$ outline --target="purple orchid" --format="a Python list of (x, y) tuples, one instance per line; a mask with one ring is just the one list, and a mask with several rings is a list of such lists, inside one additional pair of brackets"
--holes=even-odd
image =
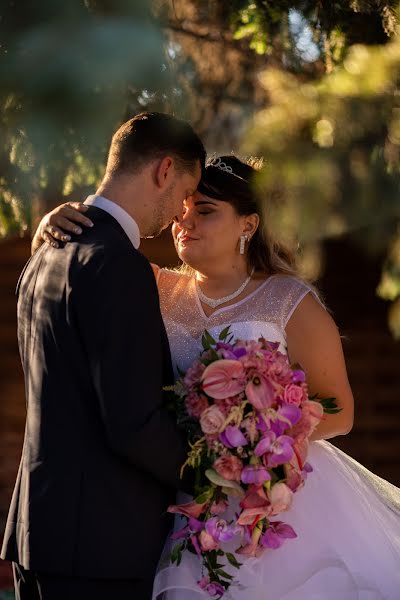
[(271, 429), (277, 437), (281, 436), (286, 430), (294, 426), (300, 419), (302, 414), (300, 408), (294, 405), (290, 404), (283, 404), (277, 411), (276, 419), (272, 420)]
[(227, 359), (238, 359), (246, 354), (246, 349), (241, 347), (235, 349), (232, 345), (222, 342), (218, 342), (215, 347), (216, 350), (221, 357)]
[(292, 448), (294, 441), (290, 436), (284, 435), (278, 436), (272, 431), (270, 431), (265, 433), (263, 437), (257, 445), (254, 451), (256, 456), (264, 456), (264, 462), (269, 467), (274, 467), (289, 462), (293, 456), (294, 452)]
[[(266, 422), (266, 420), (264, 415), (260, 413), (257, 413), (256, 428), (263, 433), (269, 430), (270, 426), (270, 421), (268, 418)], [(268, 420), (268, 425), (267, 423)]]
[(184, 527), (171, 535), (171, 540), (176, 540), (184, 538), (189, 537), (194, 533), (199, 533), (204, 527), (204, 522), (198, 520), (192, 517), (188, 519), (188, 524)]
[(217, 517), (209, 518), (205, 523), (205, 529), (208, 534), (212, 536), (217, 543), (230, 541), (237, 533), (241, 531), (240, 527), (230, 525), (224, 520)]
[(303, 383), (306, 381), (306, 377), (304, 371), (300, 370), (294, 370), (292, 374), (292, 382), (295, 383)]
[(262, 546), (273, 549), (277, 549), (284, 543), (285, 539), (292, 539), (297, 537), (297, 535), (291, 526), (279, 521), (275, 521), (277, 522), (270, 523), (270, 526), (265, 533), (261, 538), (261, 542)]
[(271, 476), (267, 470), (263, 465), (259, 464), (260, 465), (251, 465), (247, 466), (242, 470), (241, 477), (241, 481), (246, 484), (250, 484), (261, 485), (265, 482), (271, 480)]
[(247, 440), (239, 428), (235, 426), (228, 426), (219, 436), (220, 441), (227, 447), (230, 448), (241, 447), (247, 445)]

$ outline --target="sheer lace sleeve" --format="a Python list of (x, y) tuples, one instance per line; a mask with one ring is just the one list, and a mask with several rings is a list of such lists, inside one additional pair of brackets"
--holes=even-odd
[(298, 278), (291, 276), (278, 275), (274, 277), (273, 291), (273, 295), (279, 298), (280, 308), (279, 312), (280, 326), (284, 331), (288, 322), (296, 309), (305, 296), (309, 293), (323, 306), (324, 306), (315, 289), (304, 281)]

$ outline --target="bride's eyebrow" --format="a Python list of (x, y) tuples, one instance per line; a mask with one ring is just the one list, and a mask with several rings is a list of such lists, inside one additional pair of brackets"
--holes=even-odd
[(217, 204), (211, 201), (205, 200), (199, 200), (194, 202), (195, 206), (204, 205), (211, 205), (215, 207), (217, 206)]

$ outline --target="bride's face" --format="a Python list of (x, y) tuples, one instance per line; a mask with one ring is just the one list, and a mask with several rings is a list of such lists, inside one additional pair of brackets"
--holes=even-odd
[(237, 259), (239, 238), (243, 231), (244, 222), (245, 218), (238, 215), (233, 207), (229, 202), (216, 200), (196, 192), (193, 196), (188, 197), (184, 202), (183, 215), (179, 221), (175, 221), (172, 227), (172, 232), (176, 249), (180, 259), (193, 268), (199, 270), (222, 260), (224, 264), (231, 258), (233, 262)]

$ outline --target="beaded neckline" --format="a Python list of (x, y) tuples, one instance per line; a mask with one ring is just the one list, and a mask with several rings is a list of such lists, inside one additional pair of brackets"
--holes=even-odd
[(197, 279), (195, 279), (195, 284), (196, 292), (201, 302), (211, 308), (215, 308), (232, 300), (240, 295), (247, 286), (251, 279), (254, 273), (255, 269), (253, 268), (250, 274), (242, 284), (233, 292), (231, 294), (221, 298), (216, 299), (210, 298), (203, 293), (201, 289)]

